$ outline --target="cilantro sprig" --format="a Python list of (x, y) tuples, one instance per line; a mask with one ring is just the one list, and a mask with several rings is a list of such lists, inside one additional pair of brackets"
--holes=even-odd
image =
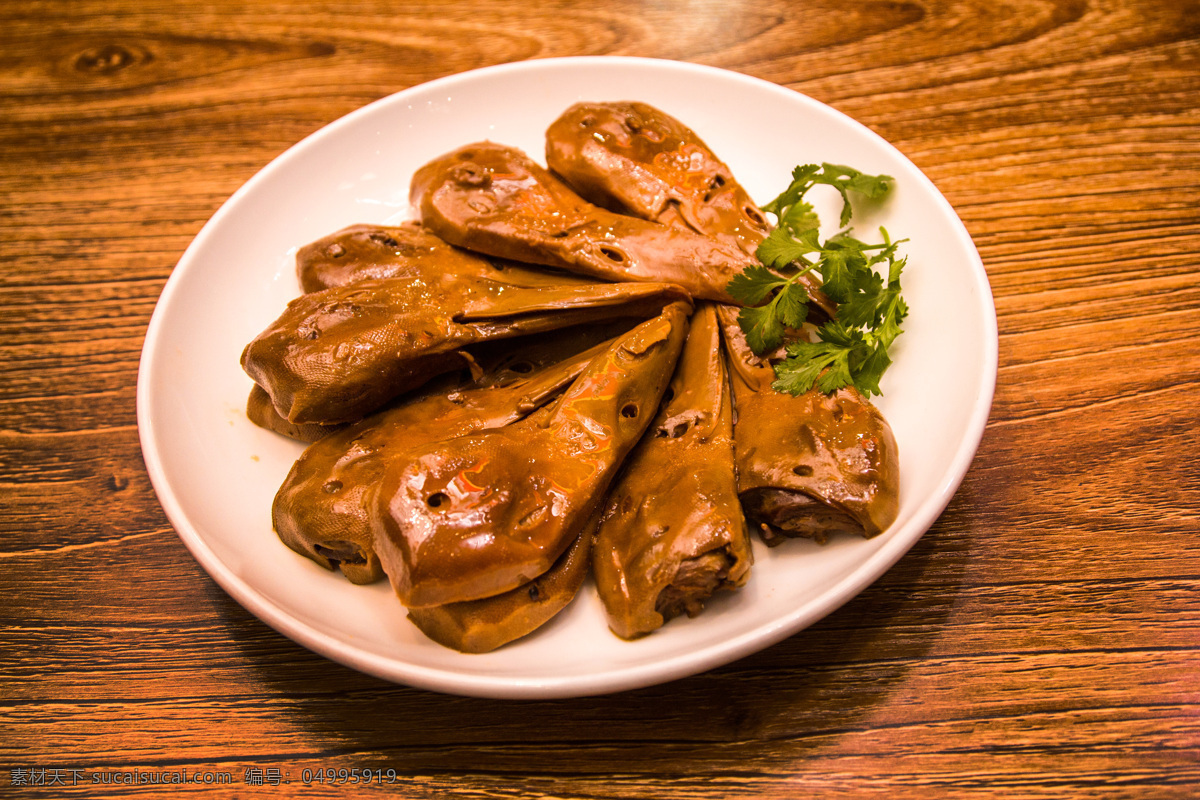
[[(762, 265), (749, 267), (731, 281), (727, 291), (745, 305), (739, 314), (739, 323), (753, 352), (762, 356), (782, 346), (788, 329), (799, 329), (806, 319), (809, 297), (799, 278), (812, 271), (820, 275), (825, 294), (838, 305), (835, 316), (817, 330), (817, 342), (798, 340), (785, 345), (786, 357), (775, 365), (775, 390), (801, 395), (816, 385), (826, 394), (852, 384), (866, 397), (881, 394), (879, 381), (891, 362), (887, 351), (900, 333), (908, 308), (901, 294), (900, 277), (907, 259), (898, 256), (897, 246), (906, 240), (893, 241), (881, 226), (882, 243), (866, 243), (850, 235), (848, 225), (852, 217), (851, 192), (877, 201), (889, 193), (893, 178), (885, 175), (867, 175), (849, 167), (825, 163), (796, 166), (788, 189), (762, 208), (776, 215), (778, 224), (759, 246), (756, 255)], [(819, 233), (820, 220), (812, 205), (803, 198), (816, 185), (833, 186), (843, 198), (839, 232), (822, 242)]]

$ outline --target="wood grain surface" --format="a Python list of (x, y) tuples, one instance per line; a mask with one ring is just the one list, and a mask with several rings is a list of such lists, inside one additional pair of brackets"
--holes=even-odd
[[(1200, 797), (1200, 59), (1200, 4), (1193, 0), (740, 0), (496, 2), (188, 2), (10, 0), (0, 7), (0, 767), (0, 796), (292, 796), (303, 769), (393, 769), (391, 793), (413, 798)], [(233, 602), (189, 556), (160, 508), (141, 459), (135, 412), (136, 370), (147, 322), (175, 262), (217, 207), (267, 162), (303, 137), (363, 104), (430, 79), (494, 63), (577, 54), (655, 56), (725, 67), (791, 87), (848, 113), (891, 141), (929, 175), (961, 215), (983, 256), (1000, 316), (1000, 370), (992, 416), (974, 464), (949, 507), (921, 542), (878, 582), (821, 623), (750, 658), (668, 685), (604, 697), (542, 702), (498, 702), (447, 696), (389, 684), (331, 663), (276, 633)], [(92, 777), (132, 771), (229, 772), (227, 787), (107, 787)], [(308, 786), (305, 796), (357, 796), (362, 786)], [(271, 786), (276, 769), (293, 783)]]

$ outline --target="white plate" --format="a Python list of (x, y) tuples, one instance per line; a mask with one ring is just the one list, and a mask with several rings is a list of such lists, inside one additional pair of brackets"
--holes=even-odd
[[(922, 173), (883, 139), (837, 111), (787, 89), (733, 72), (677, 62), (613, 57), (534, 60), (478, 70), (414, 87), (355, 111), (295, 145), (236, 192), (195, 238), (168, 281), (150, 323), (140, 366), (137, 400), (140, 437), (149, 474), (166, 513), (194, 557), (231, 596), (270, 626), (320, 654), (370, 674), (417, 687), (458, 694), (510, 698), (547, 698), (605, 693), (656, 684), (717, 667), (788, 637), (834, 610), (880, 576), (912, 546), (945, 508), (971, 462), (989, 414), (997, 367), (997, 330), (990, 288), (978, 253), (950, 205)], [(609, 633), (601, 606), (589, 586), (561, 616), (528, 638), (488, 655), (463, 655), (430, 642), (411, 625), (385, 583), (359, 587), (289, 551), (271, 531), (270, 501), (302, 446), (251, 425), (242, 412), (251, 383), (239, 367), (239, 353), (299, 292), (292, 259), (297, 247), (352, 223), (381, 222), (408, 216), (408, 178), (419, 165), (462, 144), (487, 139), (517, 146), (542, 161), (544, 129), (568, 106), (580, 100), (640, 100), (657, 106), (691, 126), (727, 162), (755, 199), (764, 203), (784, 188), (796, 164), (829, 161), (895, 177), (895, 192), (883, 206), (854, 223), (863, 238), (884, 223), (893, 237), (909, 237), (904, 288), (911, 310), (878, 404), (894, 429), (900, 451), (902, 482), (900, 516), (889, 531), (870, 541), (843, 536), (822, 547), (798, 540), (768, 551), (756, 543), (756, 564), (746, 589), (717, 599), (696, 619), (678, 619), (635, 643)]]

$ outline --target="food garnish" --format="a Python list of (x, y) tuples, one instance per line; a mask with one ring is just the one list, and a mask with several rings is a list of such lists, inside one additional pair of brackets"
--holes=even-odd
[[(789, 187), (762, 209), (777, 216), (778, 224), (755, 251), (762, 265), (749, 267), (731, 281), (727, 291), (745, 305), (737, 318), (751, 349), (761, 357), (783, 346), (789, 329), (800, 330), (808, 317), (808, 293), (798, 279), (811, 271), (821, 275), (824, 292), (837, 304), (835, 315), (816, 330), (816, 342), (798, 338), (785, 344), (786, 357), (775, 365), (774, 389), (796, 396), (816, 385), (826, 394), (851, 384), (866, 397), (882, 394), (878, 383), (891, 362), (888, 350), (899, 334), (909, 309), (901, 294), (900, 275), (908, 259), (897, 256), (897, 246), (907, 240), (892, 240), (886, 229), (880, 228), (882, 243), (867, 243), (852, 236), (848, 225), (853, 215), (850, 193), (881, 201), (889, 192), (893, 179), (886, 175), (868, 175), (849, 167), (826, 163), (796, 166)], [(820, 239), (820, 219), (812, 204), (803, 198), (814, 185), (832, 186), (843, 198), (838, 232), (824, 240)]]

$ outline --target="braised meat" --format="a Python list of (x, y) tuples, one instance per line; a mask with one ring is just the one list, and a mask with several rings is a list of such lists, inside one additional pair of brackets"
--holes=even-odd
[(898, 515), (899, 473), (897, 446), (889, 425), (876, 408), (851, 386), (827, 395), (815, 387), (798, 397), (772, 389), (774, 368), (751, 352), (736, 321), (737, 309), (722, 306), (719, 310), (729, 360), (737, 418), (734, 432), (739, 494), (748, 517), (759, 526), (765, 542), (774, 545), (786, 537), (805, 536), (822, 542), (831, 532), (844, 531), (871, 537), (885, 530)]
[(274, 498), (272, 514), (273, 527), (285, 545), (328, 569), (338, 568), (354, 583), (369, 583), (384, 577), (375, 552), (369, 518), (369, 498), (390, 459), (401, 458), (406, 450), (483, 429), (512, 424), (558, 395), (609, 344), (603, 337), (611, 331), (590, 327), (567, 330), (562, 335), (538, 341), (517, 341), (510, 350), (480, 353), (480, 376), (466, 380), (447, 376), (395, 405), (329, 435), (307, 448), (295, 463)]
[(690, 617), (696, 617), (704, 608), (704, 601), (721, 588), (732, 588), (741, 584), (729, 580), (736, 568), (736, 563), (727, 550), (709, 552), (680, 563), (671, 581), (658, 596), (654, 606), (655, 610), (663, 619), (668, 620), (685, 613)]
[[(719, 310), (733, 378), (738, 491), (746, 514), (760, 527), (764, 540), (774, 545), (786, 536), (804, 535), (820, 539), (835, 531), (848, 530), (871, 536), (886, 528), (896, 516), (898, 505), (898, 459), (892, 430), (874, 407), (851, 387), (827, 396), (815, 389), (799, 398), (773, 390), (774, 372), (768, 360), (752, 354), (736, 321), (737, 309), (722, 305)], [(768, 233), (768, 226), (727, 166), (689, 129), (673, 117), (644, 103), (578, 103), (552, 124), (547, 132), (547, 162), (584, 196), (626, 212), (682, 226), (733, 242), (750, 254)], [(812, 276), (800, 278), (816, 308), (831, 316), (836, 310)]]
[[(770, 230), (769, 223), (726, 164), (686, 125), (655, 107), (640, 102), (613, 102), (605, 103), (580, 103), (571, 107), (548, 128), (546, 148), (547, 165), (583, 197), (614, 210), (671, 225), (676, 225), (726, 241), (752, 256)], [(836, 307), (821, 290), (818, 278), (810, 274), (799, 278), (818, 309), (830, 317)]]
[(615, 213), (587, 202), (519, 149), (483, 142), (463, 147), (423, 166), (413, 177), (410, 196), (425, 226), (450, 243), (478, 252), (519, 261), (550, 266), (606, 280), (621, 281), (662, 281), (682, 285), (693, 297), (735, 302), (724, 290), (730, 280), (744, 268), (758, 262), (736, 246), (696, 232)]
[[(896, 441), (881, 414), (853, 388), (795, 396), (774, 390), (774, 354), (756, 355), (747, 345), (729, 283), (752, 267), (772, 224), (714, 152), (680, 121), (642, 102), (577, 103), (548, 128), (545, 169), (518, 149), (488, 142), (467, 145), (427, 163), (413, 175), (409, 196), (420, 221), (351, 225), (300, 248), (295, 265), (304, 293), (242, 351), (241, 365), (253, 381), (246, 416), (263, 428), (309, 443), (273, 498), (272, 526), (287, 547), (356, 584), (387, 579), (413, 624), (432, 640), (464, 653), (487, 653), (535, 632), (566, 608), (592, 574), (612, 632), (628, 640), (651, 634), (675, 617), (699, 615), (717, 594), (744, 587), (753, 565), (752, 529), (771, 547), (793, 536), (823, 541), (837, 531), (875, 537), (895, 521), (899, 507)], [(814, 274), (801, 274), (811, 316), (783, 337), (791, 342), (837, 311)]]
[(488, 652), (524, 636), (539, 628), (563, 610), (575, 597), (587, 576), (595, 525), (594, 520), (573, 542), (564, 554), (543, 574), (511, 590), (491, 597), (436, 606), (409, 609), (408, 618), (428, 637), (445, 646), (467, 653)]
[(607, 501), (594, 548), (593, 570), (598, 591), (606, 609), (611, 630), (626, 639), (652, 632), (678, 613), (699, 614), (706, 599), (719, 589), (740, 587), (748, 577), (752, 561), (749, 539), (737, 491), (734, 466), (732, 403), (721, 350), (720, 333), (714, 306), (705, 302), (694, 313), (688, 337), (666, 397), (645, 436), (630, 455)]
[(373, 279), (441, 274), (472, 275), (494, 278), (516, 268), (523, 285), (535, 285), (540, 281), (547, 286), (583, 282), (581, 278), (560, 272), (530, 270), (501, 260), (486, 257), (452, 246), (415, 221), (409, 221), (393, 226), (360, 224), (348, 227), (300, 248), (296, 256), (297, 273), (303, 290), (309, 292)]
[(268, 393), (277, 412), (290, 422), (331, 424), (356, 421), (402, 393), (464, 363), (461, 347), (478, 342), (559, 329), (584, 322), (657, 313), (666, 303), (685, 295), (680, 288), (666, 284), (578, 284), (547, 286), (539, 278), (532, 287), (521, 282), (521, 270), (512, 269), (497, 277), (439, 274), (369, 280), (306, 294), (290, 302), (283, 314), (245, 348), (241, 358), (244, 370)]
[(440, 273), (487, 275), (491, 269), (490, 261), (451, 246), (414, 221), (393, 226), (361, 224), (350, 226), (301, 247), (296, 255), (297, 273), (303, 292), (311, 292), (373, 279)]
[(247, 400), (246, 409), (247, 418), (258, 426), (298, 441), (309, 443), (315, 442), (334, 432), (343, 428), (343, 424), (326, 425), (315, 423), (293, 424), (283, 417), (276, 411), (270, 397), (260, 385), (254, 384), (251, 389)]
[(562, 114), (546, 131), (547, 166), (561, 177), (584, 198), (614, 210), (667, 223), (681, 222), (693, 230), (728, 239), (751, 255), (769, 231), (768, 221), (728, 168), (694, 132), (678, 120), (649, 105), (637, 102), (578, 103)]
[(600, 504), (617, 469), (649, 424), (673, 372), (686, 332), (691, 303), (678, 302), (617, 340), (607, 351), (596, 357), (555, 404), (516, 424), (463, 436), (410, 451), (404, 460), (390, 462), (371, 510), (375, 547), (399, 599), (408, 607), (424, 607), (489, 597), (511, 590), (545, 573), (586, 526)]

